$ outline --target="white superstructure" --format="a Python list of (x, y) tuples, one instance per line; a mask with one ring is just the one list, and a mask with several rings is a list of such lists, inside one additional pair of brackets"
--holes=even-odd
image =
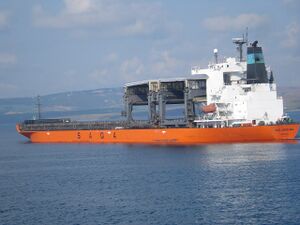
[[(124, 114), (129, 122), (133, 120), (132, 112), (134, 107), (143, 105), (148, 107), (148, 114), (149, 123), (164, 126), (212, 127), (251, 126), (276, 123), (283, 119), (283, 103), (282, 98), (277, 96), (276, 84), (274, 82), (272, 71), (266, 68), (262, 48), (256, 45), (259, 43), (256, 41), (247, 47), (247, 59), (243, 59), (243, 45), (248, 42), (243, 38), (234, 38), (233, 43), (237, 45), (238, 57), (233, 57), (227, 58), (223, 61), (218, 60), (218, 49), (213, 49), (214, 57), (214, 63), (210, 63), (207, 68), (204, 69), (197, 66), (192, 68), (190, 76), (173, 78), (148, 80), (129, 83), (124, 86), (125, 91), (124, 97), (125, 107)], [(184, 109), (184, 118), (179, 116), (175, 120), (167, 115), (168, 105), (177, 104), (183, 105)]]
[[(210, 117), (210, 119), (217, 119), (234, 122), (235, 121), (248, 122), (252, 124), (264, 123), (266, 124), (275, 123), (283, 117), (283, 102), (281, 97), (277, 96), (277, 90), (276, 85), (273, 81), (273, 76), (270, 71), (266, 71), (261, 47), (257, 47), (257, 41), (252, 47), (248, 47), (247, 61), (242, 58), (242, 54), (237, 58), (228, 58), (223, 62), (218, 62), (218, 50), (214, 49), (215, 63), (208, 64), (208, 68), (204, 69), (197, 67), (192, 67), (191, 74), (196, 77), (200, 75), (203, 77), (204, 73), (207, 77), (206, 81), (207, 105), (214, 104), (216, 105), (216, 111), (203, 117)], [(247, 75), (247, 66), (249, 71), (249, 64), (252, 71), (260, 73), (260, 69), (263, 68), (268, 79), (267, 82), (258, 82), (255, 80), (249, 82), (249, 77), (253, 75)], [(238, 50), (242, 53), (242, 44), (247, 42), (243, 42)], [(207, 118), (200, 118), (198, 121), (203, 120)], [(256, 52), (252, 54), (253, 50), (253, 48)], [(238, 44), (234, 41), (237, 39), (233, 39), (234, 43)], [(261, 68), (258, 68), (258, 63)]]

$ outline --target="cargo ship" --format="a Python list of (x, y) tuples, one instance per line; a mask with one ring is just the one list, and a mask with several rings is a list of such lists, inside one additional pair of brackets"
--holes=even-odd
[[(217, 48), (213, 50), (214, 60), (206, 68), (192, 67), (190, 75), (182, 77), (147, 80), (124, 84), (124, 110), (122, 114), (125, 118), (120, 121), (74, 121), (70, 119), (43, 119), (27, 120), (16, 125), (17, 131), (35, 143), (92, 143), (107, 144), (112, 143), (133, 144), (184, 145), (196, 145), (206, 143), (262, 142), (268, 142), (294, 140), (298, 132), (299, 124), (294, 122), (288, 116), (284, 114), (282, 97), (277, 95), (277, 89), (271, 68), (265, 65), (262, 47), (258, 46), (258, 41), (248, 44), (247, 38), (232, 38), (237, 50), (237, 56), (221, 59), (220, 61)], [(140, 106), (146, 107), (147, 119), (142, 120), (135, 118), (135, 110)], [(174, 106), (183, 108), (181, 116), (170, 118), (168, 110)], [(247, 54), (244, 58), (243, 51), (246, 45)]]

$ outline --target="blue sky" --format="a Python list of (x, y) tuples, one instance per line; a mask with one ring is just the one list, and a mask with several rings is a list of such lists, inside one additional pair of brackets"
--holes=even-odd
[(190, 67), (195, 65), (206, 66), (213, 58), (213, 49), (218, 47), (220, 57), (235, 56), (235, 50), (230, 38), (240, 36), (248, 26), (250, 41), (258, 40), (264, 49), (266, 63), (271, 66), (274, 72), (275, 79), (280, 86), (300, 86), (300, 75), (299, 71), (300, 59), (300, 0), (254, 0), (250, 1), (234, 0), (223, 1), (219, 0), (188, 0), (184, 1), (158, 0), (52, 0), (0, 0), (0, 98), (11, 97), (41, 95), (58, 92), (122, 86), (124, 82), (162, 77), (172, 77), (188, 75), (190, 71)]

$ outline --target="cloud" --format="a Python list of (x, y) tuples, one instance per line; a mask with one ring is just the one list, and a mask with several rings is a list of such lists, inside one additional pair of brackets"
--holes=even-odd
[(15, 93), (18, 92), (19, 88), (15, 85), (6, 83), (0, 83), (0, 98), (5, 98), (15, 96)]
[(88, 76), (91, 80), (94, 84), (95, 83), (100, 86), (105, 86), (105, 85), (110, 77), (109, 75), (109, 71), (106, 69), (98, 69), (94, 71), (90, 74)]
[(15, 55), (11, 53), (0, 53), (0, 65), (1, 65), (15, 64), (17, 62), (17, 58), (16, 55)]
[(145, 67), (144, 65), (139, 58), (135, 57), (131, 58), (124, 61), (123, 61), (120, 67), (120, 72), (122, 77), (125, 82), (129, 82), (134, 81), (138, 79), (143, 79), (143, 77), (145, 74)]
[(284, 39), (281, 43), (282, 46), (285, 47), (290, 48), (297, 47), (299, 46), (300, 34), (300, 24), (298, 22), (294, 22), (290, 24), (286, 27), (284, 34), (285, 34), (285, 38)]
[(148, 29), (146, 25), (145, 26), (145, 22), (140, 20), (139, 22), (138, 20), (133, 23), (134, 24), (129, 24), (129, 25), (124, 27), (120, 30), (120, 34), (126, 35), (137, 34), (144, 34), (151, 33), (151, 29)]
[(99, 26), (107, 23), (111, 23), (116, 20), (120, 16), (116, 13), (118, 8), (117, 4), (110, 7), (103, 3), (103, 1), (85, 0), (64, 0), (64, 6), (62, 10), (55, 15), (48, 15), (44, 8), (40, 5), (34, 6), (33, 11), (33, 22), (37, 27), (54, 28), (69, 28)]
[(131, 1), (111, 0), (64, 0), (63, 8), (55, 14), (50, 14), (44, 9), (42, 5), (36, 5), (33, 9), (33, 24), (37, 27), (59, 29), (85, 29), (92, 28), (110, 35), (126, 36), (131, 35), (146, 35), (161, 30), (161, 27), (167, 26), (162, 22), (163, 14), (160, 4), (152, 2), (143, 1), (135, 2)]
[(298, 1), (300, 0), (282, 0), (283, 4), (286, 5), (294, 5), (300, 2)]
[(8, 24), (9, 13), (5, 11), (0, 11), (0, 29), (6, 27)]
[(92, 2), (89, 0), (65, 0), (66, 13), (67, 12), (71, 14), (76, 14), (81, 13), (90, 12), (93, 8)]
[(120, 75), (124, 82), (130, 82), (140, 80), (155, 79), (167, 77), (173, 77), (180, 76), (184, 64), (182, 61), (171, 55), (170, 51), (166, 50), (158, 51), (154, 51), (150, 54), (149, 58), (142, 61), (137, 57), (135, 57), (122, 61), (119, 71)]
[(152, 73), (153, 73), (156, 75), (171, 76), (175, 76), (179, 74), (176, 74), (178, 67), (182, 66), (182, 62), (171, 55), (169, 51), (165, 50), (165, 51), (158, 52), (154, 52), (153, 55), (153, 62), (151, 68)]
[[(122, 86), (124, 83), (142, 80), (154, 79), (180, 76), (183, 68), (184, 63), (182, 61), (171, 55), (170, 51), (166, 50), (161, 51), (153, 50), (149, 55), (149, 57), (142, 60), (139, 56), (135, 56), (125, 59), (121, 59), (114, 53), (108, 54), (101, 64), (88, 75), (89, 81), (94, 83), (100, 86)], [(114, 59), (110, 61), (105, 60), (110, 58)]]
[(91, 81), (98, 85), (103, 86), (110, 86), (123, 85), (123, 83), (130, 82), (137, 80), (143, 79), (142, 77), (146, 75), (145, 67), (141, 60), (137, 57), (133, 57), (126, 59), (120, 59), (116, 53), (111, 53), (104, 57), (100, 65), (89, 74), (88, 77)]
[(108, 63), (112, 63), (116, 62), (119, 58), (119, 55), (117, 53), (113, 52), (109, 53), (108, 55), (104, 56), (106, 57), (102, 60)]
[(213, 17), (205, 19), (202, 23), (202, 25), (208, 29), (208, 30), (217, 31), (239, 30), (244, 29), (247, 27), (252, 28), (256, 28), (261, 26), (266, 23), (267, 20), (265, 16), (263, 16), (255, 14), (241, 14), (235, 17), (223, 16)]

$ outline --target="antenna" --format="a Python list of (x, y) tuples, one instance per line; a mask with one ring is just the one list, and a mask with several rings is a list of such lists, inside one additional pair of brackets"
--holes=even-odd
[(246, 43), (248, 47), (248, 27), (246, 27)]

